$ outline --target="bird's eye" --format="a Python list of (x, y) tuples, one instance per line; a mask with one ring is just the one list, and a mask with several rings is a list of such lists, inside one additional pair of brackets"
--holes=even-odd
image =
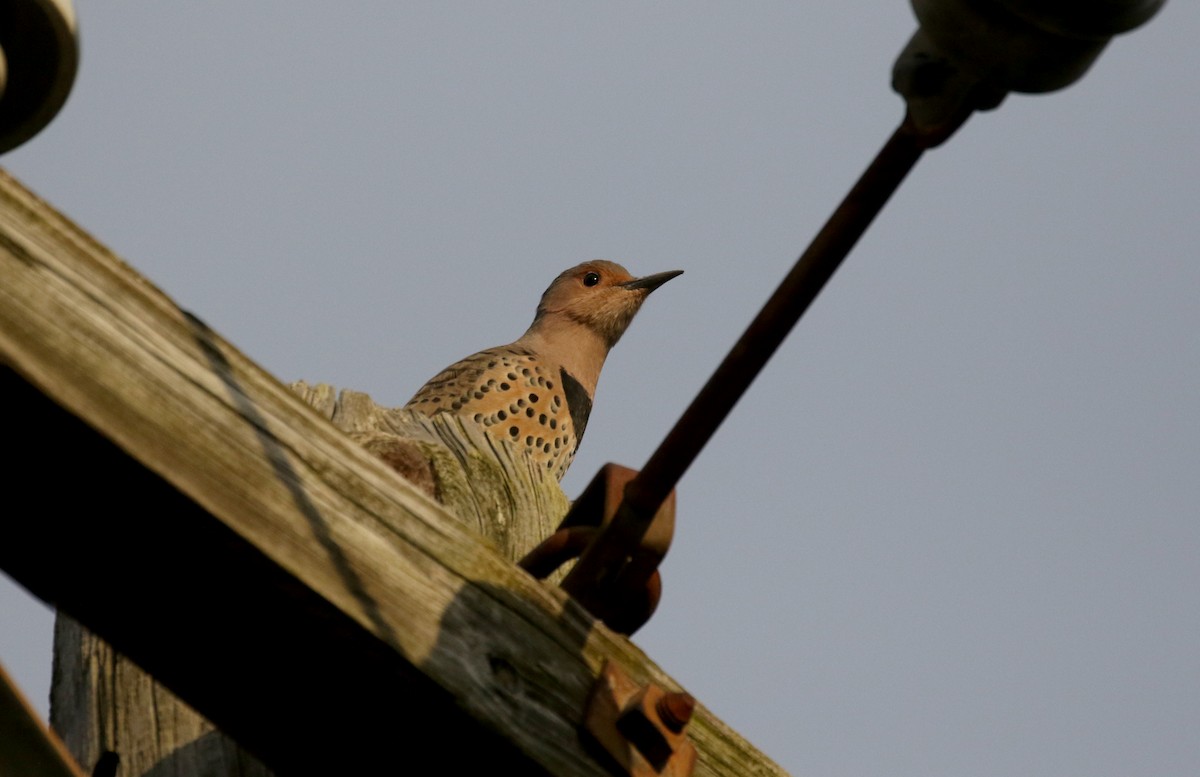
[(597, 285), (600, 280), (600, 275), (595, 272), (589, 272), (584, 276), (583, 281), (584, 285), (590, 287)]

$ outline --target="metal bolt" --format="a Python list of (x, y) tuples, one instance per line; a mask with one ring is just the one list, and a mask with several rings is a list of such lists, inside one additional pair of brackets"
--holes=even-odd
[(655, 706), (655, 710), (664, 726), (669, 730), (675, 733), (681, 732), (690, 720), (693, 714), (696, 702), (690, 694), (683, 692), (669, 692), (659, 698)]

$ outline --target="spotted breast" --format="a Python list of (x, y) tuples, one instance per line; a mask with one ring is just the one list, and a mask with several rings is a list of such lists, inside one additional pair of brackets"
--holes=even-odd
[(428, 415), (446, 412), (463, 416), (481, 425), (490, 436), (516, 445), (561, 479), (572, 461), (587, 424), (599, 374), (609, 351), (620, 338), (649, 293), (682, 271), (670, 271), (636, 279), (617, 263), (599, 260), (582, 263), (560, 274), (542, 296), (532, 325), (518, 341), (482, 351), (453, 364), (428, 381), (405, 406)]

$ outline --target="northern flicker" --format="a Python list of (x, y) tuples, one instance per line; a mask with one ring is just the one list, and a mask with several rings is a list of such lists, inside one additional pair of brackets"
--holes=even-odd
[(523, 447), (534, 460), (561, 479), (573, 459), (587, 423), (599, 374), (608, 353), (624, 332), (648, 295), (662, 284), (682, 273), (679, 269), (635, 279), (624, 267), (609, 261), (597, 260), (583, 263), (561, 273), (543, 293), (533, 322), (525, 334), (511, 344), (488, 349), (456, 362), (428, 381), (404, 407), (429, 415), (446, 412), (467, 417), (484, 427), (487, 434)]

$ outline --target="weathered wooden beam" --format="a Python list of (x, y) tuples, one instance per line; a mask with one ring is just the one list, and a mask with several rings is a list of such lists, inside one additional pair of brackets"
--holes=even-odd
[[(578, 733), (586, 696), (606, 657), (620, 663), (636, 680), (678, 686), (634, 646), (598, 624), (559, 590), (535, 582), (419, 489), (410, 485), (74, 225), (0, 173), (0, 394), (23, 421), (8, 428), (10, 504), (36, 504), (36, 511), (9, 508), (0, 521), (0, 566), (42, 598), (71, 614), (142, 666), (281, 774), (372, 770), (505, 771), (583, 776), (609, 773)], [(699, 753), (696, 775), (781, 775), (776, 766), (700, 706), (689, 729)]]

